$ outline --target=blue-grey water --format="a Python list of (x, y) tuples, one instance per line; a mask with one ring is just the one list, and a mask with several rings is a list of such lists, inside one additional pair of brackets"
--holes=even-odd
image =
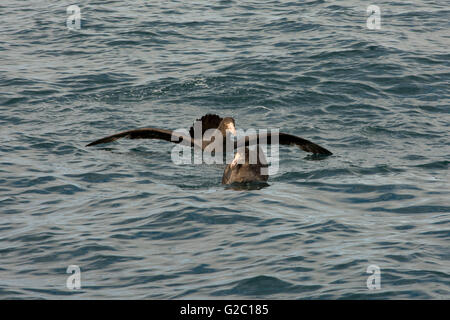
[[(450, 64), (449, 1), (262, 1), (55, 1), (33, 0), (1, 3), (0, 57), (0, 298), (88, 299), (92, 298), (155, 299), (224, 298), (343, 299), (450, 299), (450, 186), (449, 182)], [(270, 177), (268, 188), (236, 190), (220, 185), (224, 165), (175, 165), (171, 160), (172, 143), (152, 140), (121, 140), (101, 147), (84, 147), (90, 141), (127, 129), (150, 126), (172, 129), (188, 128), (196, 118), (209, 113), (235, 117), (237, 128), (274, 128), (309, 139), (331, 150), (335, 155), (316, 161), (298, 148), (281, 146), (279, 172)], [(66, 7), (75, 4), (81, 8), (81, 30), (68, 30)], [(381, 10), (381, 29), (370, 30), (366, 25), (368, 4), (377, 4)], [(78, 265), (81, 270), (81, 289), (67, 289), (68, 265)], [(381, 288), (368, 290), (369, 265), (379, 266)]]

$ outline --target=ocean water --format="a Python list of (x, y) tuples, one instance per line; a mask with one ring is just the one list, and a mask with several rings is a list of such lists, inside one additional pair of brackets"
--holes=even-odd
[[(450, 220), (449, 185), (450, 63), (449, 9), (447, 1), (376, 1), (381, 10), (381, 28), (372, 30), (366, 26), (368, 1), (84, 1), (80, 2), (35, 0), (1, 3), (0, 63), (0, 299), (380, 299), (450, 299)], [(224, 165), (175, 165), (171, 160), (172, 143), (152, 140), (122, 140), (99, 147), (84, 147), (90, 141), (127, 129), (150, 126), (171, 129), (187, 128), (206, 112), (235, 117), (237, 128), (274, 128), (309, 139), (331, 150), (335, 155), (317, 161), (296, 147), (280, 146), (280, 168), (265, 188), (236, 190), (220, 185)], [(76, 4), (81, 8), (81, 29), (68, 30), (66, 7)], [(80, 266), (81, 289), (66, 287), (69, 265)], [(369, 291), (367, 267), (379, 267), (380, 287)]]

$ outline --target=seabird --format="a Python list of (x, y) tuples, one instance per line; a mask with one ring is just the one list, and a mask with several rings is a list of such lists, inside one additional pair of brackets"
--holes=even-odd
[[(222, 180), (223, 184), (255, 182), (264, 182), (268, 180), (268, 175), (261, 172), (261, 168), (267, 168), (267, 162), (263, 152), (259, 145), (260, 143), (269, 144), (275, 143), (275, 133), (271, 132), (263, 135), (260, 133), (244, 137), (234, 142), (234, 148), (238, 150), (232, 162), (226, 166)], [(212, 114), (208, 114), (198, 119), (202, 125), (202, 138), (201, 145), (195, 138), (195, 122), (189, 131), (189, 135), (184, 135), (172, 130), (153, 128), (144, 128), (124, 131), (92, 142), (85, 146), (92, 146), (112, 142), (121, 138), (138, 139), (158, 139), (176, 143), (185, 141), (193, 147), (197, 146), (203, 150), (213, 141), (212, 136), (205, 136), (205, 132), (210, 129), (215, 129), (219, 130), (222, 136), (226, 139), (228, 130), (234, 135), (236, 135), (235, 120), (230, 117), (221, 118), (220, 116)], [(279, 132), (278, 134), (278, 144), (285, 145), (295, 145), (305, 151), (318, 155), (328, 156), (333, 154), (330, 151), (308, 140), (293, 135)], [(249, 162), (249, 152), (248, 145), (256, 145), (258, 149), (257, 163), (253, 164)], [(225, 145), (228, 139), (223, 140), (224, 145), (223, 150), (226, 150)], [(173, 137), (178, 138), (174, 142)]]
[(222, 180), (222, 184), (231, 184), (236, 183), (241, 184), (259, 182), (265, 183), (268, 179), (268, 172), (261, 171), (263, 168), (268, 170), (268, 164), (264, 154), (262, 150), (258, 144), (257, 154), (255, 152), (256, 160), (256, 164), (254, 161), (250, 161), (250, 152), (248, 147), (238, 149), (232, 162), (226, 166), (223, 175)]
[[(234, 118), (228, 117), (222, 118), (217, 115), (211, 114), (207, 114), (196, 121), (201, 123), (202, 130), (201, 134), (202, 140), (201, 147), (194, 139), (194, 135), (195, 123), (190, 127), (189, 136), (181, 134), (172, 130), (153, 128), (144, 128), (124, 131), (116, 134), (99, 139), (88, 144), (85, 146), (92, 146), (112, 142), (121, 138), (138, 139), (159, 139), (175, 143), (179, 143), (185, 140), (193, 147), (196, 143), (203, 150), (213, 141), (211, 136), (205, 136), (205, 132), (210, 129), (216, 129), (220, 131), (223, 137), (226, 137), (226, 130), (230, 131), (234, 135), (236, 135), (235, 122)], [(173, 141), (173, 138), (178, 138), (178, 140)]]

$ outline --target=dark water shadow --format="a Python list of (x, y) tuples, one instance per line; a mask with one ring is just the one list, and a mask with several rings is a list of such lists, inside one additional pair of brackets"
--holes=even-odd
[(304, 160), (316, 161), (319, 160), (324, 160), (332, 156), (333, 155), (327, 155), (313, 154), (309, 154), (303, 158), (305, 159)]
[(260, 190), (266, 187), (267, 187), (271, 186), (267, 183), (265, 182), (249, 182), (247, 183), (233, 183), (224, 187), (229, 190), (229, 189), (237, 191), (247, 191)]

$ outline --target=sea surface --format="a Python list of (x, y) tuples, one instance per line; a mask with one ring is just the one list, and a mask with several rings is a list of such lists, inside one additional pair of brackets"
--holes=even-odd
[[(446, 1), (259, 1), (50, 1), (2, 1), (0, 13), (0, 299), (440, 299), (450, 299), (450, 194), (449, 171), (450, 147), (450, 2)], [(316, 160), (296, 147), (281, 146), (279, 168), (264, 188), (234, 189), (220, 185), (224, 164), (175, 165), (170, 158), (174, 144), (163, 141), (123, 139), (104, 146), (84, 147), (90, 141), (124, 130), (150, 126), (169, 129), (189, 128), (194, 120), (207, 113), (235, 117), (238, 129), (275, 129), (306, 138), (334, 152), (332, 156)], [(66, 24), (68, 5), (78, 5), (81, 11), (80, 30), (71, 30)], [(373, 3), (381, 9), (380, 29), (368, 29), (366, 7)], [(69, 285), (76, 275), (80, 275), (81, 289)], [(81, 274), (67, 272), (70, 265), (79, 266)]]

